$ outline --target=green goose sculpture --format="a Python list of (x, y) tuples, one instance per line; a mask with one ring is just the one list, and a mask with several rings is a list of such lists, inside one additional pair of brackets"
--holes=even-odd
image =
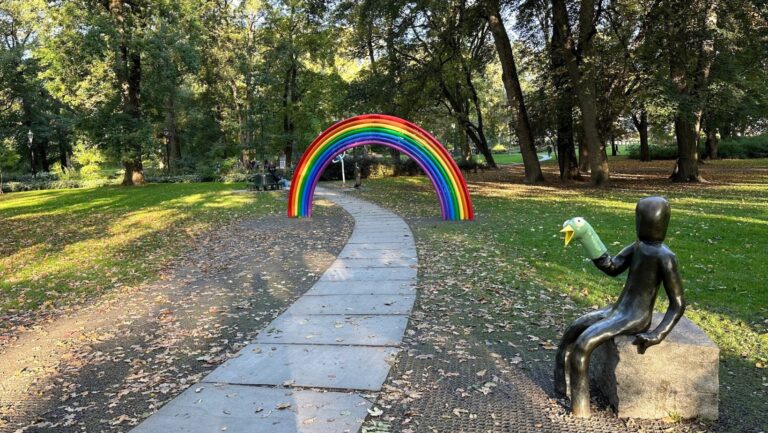
[(607, 252), (607, 249), (597, 234), (589, 223), (582, 217), (574, 217), (564, 222), (561, 232), (565, 234), (565, 244), (566, 248), (573, 240), (579, 241), (585, 249), (589, 258), (593, 260), (598, 258)]

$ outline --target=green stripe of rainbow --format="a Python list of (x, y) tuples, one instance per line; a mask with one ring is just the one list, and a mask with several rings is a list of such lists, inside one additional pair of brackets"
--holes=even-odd
[(334, 124), (315, 139), (304, 153), (295, 169), (292, 180), (288, 203), (288, 217), (310, 217), (315, 187), (320, 176), (335, 156), (350, 148), (366, 145), (381, 145), (399, 150), (414, 160), (430, 178), (439, 198), (443, 220), (474, 220), (474, 214), (472, 205), (465, 181), (458, 167), (443, 145), (427, 132), (415, 124), (393, 116), (376, 114), (368, 114), (350, 118)]

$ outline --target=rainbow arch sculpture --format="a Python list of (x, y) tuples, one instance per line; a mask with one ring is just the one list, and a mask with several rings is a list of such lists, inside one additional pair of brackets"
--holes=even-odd
[(350, 148), (366, 145), (381, 145), (395, 149), (405, 154), (414, 160), (430, 178), (439, 200), (443, 220), (474, 220), (474, 212), (465, 181), (457, 165), (443, 145), (430, 134), (415, 124), (394, 116), (375, 114), (368, 114), (354, 117), (338, 122), (327, 129), (316, 138), (304, 153), (294, 171), (288, 199), (288, 217), (310, 217), (312, 212), (312, 204), (317, 181), (325, 169), (335, 156)]

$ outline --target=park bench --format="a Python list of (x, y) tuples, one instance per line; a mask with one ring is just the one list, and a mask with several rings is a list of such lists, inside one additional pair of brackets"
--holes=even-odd
[(249, 191), (265, 191), (269, 190), (282, 189), (282, 185), (275, 180), (272, 176), (265, 174), (258, 174), (252, 175), (249, 179), (247, 186)]

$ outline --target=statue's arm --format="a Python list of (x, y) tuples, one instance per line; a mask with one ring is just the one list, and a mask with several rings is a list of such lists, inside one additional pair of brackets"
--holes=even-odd
[(666, 337), (683, 315), (685, 308), (684, 294), (682, 280), (678, 268), (676, 256), (672, 254), (662, 261), (663, 282), (669, 301), (669, 306), (663, 320), (657, 327), (654, 333), (658, 334), (661, 340)]
[(642, 333), (637, 335), (634, 344), (638, 345), (638, 351), (643, 354), (646, 348), (659, 343), (664, 340), (684, 314), (685, 308), (684, 294), (682, 280), (678, 268), (677, 260), (675, 254), (671, 254), (661, 260), (662, 281), (669, 300), (669, 305), (664, 317), (657, 327), (651, 332)]
[(615, 256), (611, 257), (608, 252), (593, 260), (596, 267), (605, 273), (610, 276), (618, 276), (628, 268), (632, 260), (632, 256), (634, 252), (635, 244), (633, 243), (622, 250)]

